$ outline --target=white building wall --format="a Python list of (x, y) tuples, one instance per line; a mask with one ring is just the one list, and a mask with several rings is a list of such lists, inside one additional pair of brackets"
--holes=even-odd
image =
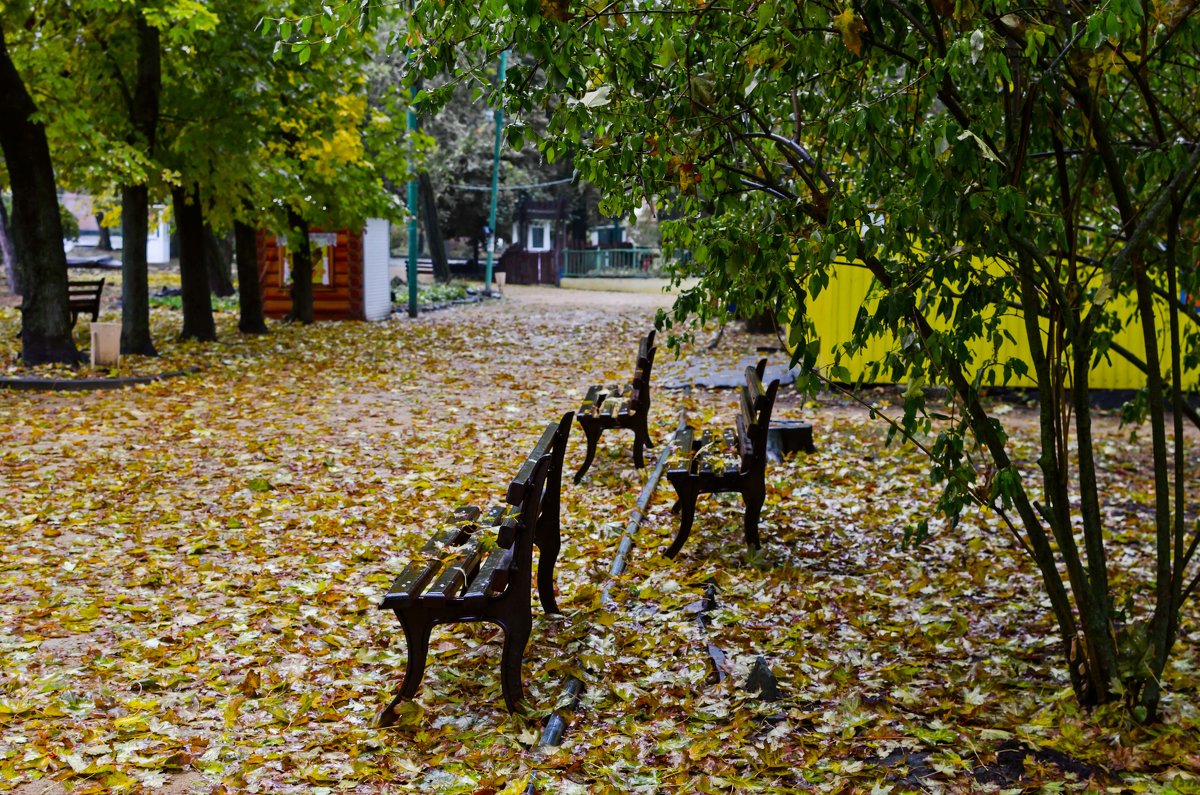
[[(164, 217), (161, 208), (155, 208), (151, 216), (151, 225), (148, 230), (147, 243), (147, 262), (153, 264), (162, 264), (170, 261), (170, 225)], [(156, 217), (158, 221), (157, 225), (152, 224)]]
[[(533, 252), (550, 251), (553, 247), (553, 224), (549, 221), (536, 220), (528, 222), (525, 240), (519, 240), (519, 227), (516, 223), (512, 225), (512, 236), (514, 241), (518, 241), (527, 251)], [(535, 228), (540, 229), (542, 233), (540, 243), (535, 240)], [(501, 248), (498, 243), (497, 251)]]
[(364, 319), (370, 321), (386, 320), (392, 314), (391, 290), (389, 272), (389, 221), (371, 217), (367, 221), (363, 241), (363, 285)]

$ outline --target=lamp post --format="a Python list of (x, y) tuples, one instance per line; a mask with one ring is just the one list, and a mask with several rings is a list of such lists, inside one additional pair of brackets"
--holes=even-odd
[[(418, 231), (417, 223), (418, 197), (418, 185), (416, 179), (410, 179), (407, 184), (407, 205), (411, 215), (408, 224), (408, 250), (407, 263), (408, 305), (407, 309), (409, 317), (415, 318), (418, 313), (417, 306), (418, 286), (417, 281)], [(417, 127), (417, 114), (410, 97), (410, 101), (407, 116), (409, 167), (411, 171), (413, 147), (412, 137)]]
[[(487, 255), (485, 273), (485, 289), (490, 296), (493, 276), (493, 261), (495, 246), (499, 162), (503, 127), (503, 112), (502, 103), (494, 110), (495, 128), (495, 141), (488, 226), (489, 232), (487, 243)], [(500, 57), (496, 88), (501, 89), (505, 79), (507, 51), (502, 51)]]

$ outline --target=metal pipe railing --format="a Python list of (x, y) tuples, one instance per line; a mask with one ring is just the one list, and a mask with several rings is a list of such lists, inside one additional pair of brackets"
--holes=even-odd
[(570, 249), (563, 250), (562, 276), (567, 278), (578, 277), (617, 277), (658, 276), (660, 267), (661, 254), (658, 249), (642, 247), (622, 248)]

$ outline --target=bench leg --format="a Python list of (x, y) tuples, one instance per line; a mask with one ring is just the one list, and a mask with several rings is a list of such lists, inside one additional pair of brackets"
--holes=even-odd
[(693, 524), (698, 493), (690, 489), (685, 488), (679, 492), (679, 496), (676, 504), (680, 513), (680, 527), (673, 541), (665, 552), (666, 557), (674, 558), (682, 548), (689, 536)]
[(633, 426), (635, 436), (633, 450), (634, 463), (636, 468), (641, 469), (645, 467), (643, 453), (643, 449), (650, 449), (652, 445), (650, 441), (647, 425), (647, 420), (646, 413), (642, 412)]
[(502, 624), (505, 633), (501, 665), (501, 685), (506, 706), (510, 712), (520, 711), (520, 703), (523, 698), (522, 671), (523, 656), (532, 630), (532, 614), (524, 611), (523, 615), (514, 616)]
[(581, 416), (580, 423), (585, 435), (587, 447), (585, 460), (574, 476), (574, 483), (578, 484), (586, 473), (593, 461), (595, 456), (598, 440), (601, 434), (601, 428), (597, 423), (587, 422)]
[(381, 727), (393, 725), (397, 718), (395, 707), (403, 701), (410, 700), (415, 696), (422, 682), (425, 668), (432, 622), (424, 616), (418, 618), (406, 612), (398, 611), (397, 615), (403, 627), (408, 652), (404, 678), (396, 695), (386, 708), (381, 712), (378, 721)]
[(758, 527), (761, 511), (765, 498), (765, 485), (757, 484), (743, 492), (743, 498), (745, 503), (744, 536), (747, 545), (756, 549), (761, 547)]
[(554, 570), (560, 550), (561, 543), (559, 535), (555, 532), (552, 538), (547, 538), (551, 533), (545, 533), (543, 537), (538, 540), (539, 554), (537, 573), (537, 584), (539, 596), (543, 609), (547, 614), (560, 612), (556, 602), (554, 591)]

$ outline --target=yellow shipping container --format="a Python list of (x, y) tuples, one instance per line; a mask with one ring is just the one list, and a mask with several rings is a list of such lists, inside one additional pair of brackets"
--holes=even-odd
[[(865, 268), (841, 266), (833, 269), (829, 285), (817, 298), (809, 301), (809, 312), (822, 346), (816, 365), (823, 371), (832, 364), (831, 345), (849, 340), (859, 309), (866, 300), (873, 276)], [(1023, 358), (1032, 373), (1023, 319), (1015, 313), (1003, 319), (1002, 326), (1018, 342), (1002, 344), (997, 355), (992, 353), (992, 344), (979, 341), (974, 349), (977, 367), (990, 362), (995, 371), (995, 384), (1017, 387), (1034, 387), (1032, 378), (1013, 376), (1006, 385), (1003, 379), (1002, 361), (1014, 356)], [(1123, 357), (1111, 351), (1108, 356), (1093, 367), (1090, 386), (1094, 389), (1137, 389), (1145, 386), (1145, 375)], [(896, 339), (875, 338), (863, 353), (842, 361), (854, 381), (865, 376), (866, 366), (873, 361), (879, 361), (887, 351), (897, 347)], [(1131, 323), (1114, 337), (1114, 341), (1138, 357), (1144, 355), (1141, 326)], [(1167, 313), (1165, 303), (1158, 301), (1158, 325), (1161, 354), (1167, 356)], [(1114, 298), (1119, 318), (1133, 317), (1133, 306), (1130, 298)], [(1198, 373), (1192, 371), (1185, 380), (1185, 387), (1196, 387)], [(887, 380), (889, 374), (880, 374), (880, 380)]]

